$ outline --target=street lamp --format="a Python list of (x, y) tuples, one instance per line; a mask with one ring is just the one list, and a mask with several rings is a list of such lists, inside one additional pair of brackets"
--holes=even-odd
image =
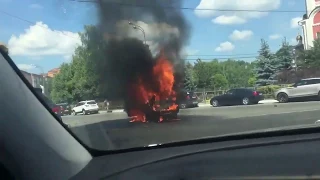
[(144, 43), (146, 46), (146, 38), (144, 29), (140, 26), (129, 21), (128, 24), (132, 26), (134, 27), (132, 28), (139, 30), (143, 33), (144, 39)]

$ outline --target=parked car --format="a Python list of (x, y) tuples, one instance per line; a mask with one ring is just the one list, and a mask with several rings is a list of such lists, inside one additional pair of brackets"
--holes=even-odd
[(228, 105), (241, 105), (258, 104), (258, 102), (264, 99), (264, 98), (263, 94), (257, 91), (251, 89), (241, 88), (237, 88), (235, 89), (231, 89), (225, 93), (225, 94), (214, 97), (210, 100), (210, 104), (215, 107), (219, 106)]
[(184, 91), (179, 92), (178, 95), (178, 99), (179, 107), (182, 109), (190, 107), (198, 107), (198, 98), (196, 94), (194, 92), (188, 91), (182, 90)]
[(61, 115), (71, 115), (72, 109), (71, 111), (71, 106), (67, 103), (60, 103), (56, 105), (60, 106)]
[(72, 113), (73, 115), (77, 115), (78, 113), (82, 113), (84, 115), (95, 113), (99, 113), (99, 107), (95, 100), (88, 100), (86, 101), (82, 101), (76, 104), (74, 108), (72, 109)]
[(281, 103), (285, 103), (294, 98), (298, 98), (315, 97), (320, 98), (320, 78), (309, 78), (307, 79), (303, 79), (298, 81), (291, 87), (282, 88), (277, 91), (276, 91), (274, 95), (276, 100), (277, 100)]

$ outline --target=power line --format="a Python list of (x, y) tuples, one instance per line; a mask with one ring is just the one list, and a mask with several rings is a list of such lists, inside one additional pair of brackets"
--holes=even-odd
[[(19, 20), (22, 21), (26, 22), (30, 24), (38, 26), (45, 29), (49, 30), (49, 28), (45, 26), (40, 25), (35, 22), (30, 21), (22, 18), (18, 16), (14, 15), (2, 10), (0, 10), (0, 14), (1, 13), (5, 15)], [(54, 31), (60, 33), (63, 35), (64, 35), (68, 37), (78, 39), (75, 37), (73, 37), (66, 34), (60, 31)]]
[[(200, 8), (182, 7), (176, 7), (162, 6), (162, 8), (167, 9), (173, 9), (188, 10), (207, 11), (211, 11), (230, 12), (262, 12), (281, 13), (294, 13), (298, 12), (303, 13), (306, 11), (304, 10), (262, 10), (244, 9), (224, 9), (206, 8)], [(156, 7), (154, 6), (138, 4), (132, 4), (117, 2), (106, 2), (106, 3), (123, 6), (127, 6), (143, 8), (150, 7)], [(98, 3), (98, 0), (70, 0), (68, 1), (83, 3)]]

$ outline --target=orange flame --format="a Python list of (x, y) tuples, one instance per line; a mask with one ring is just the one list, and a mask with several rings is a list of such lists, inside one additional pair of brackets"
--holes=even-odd
[[(132, 85), (130, 90), (133, 94), (131, 95), (135, 97), (131, 99), (137, 100), (136, 107), (129, 109), (128, 114), (131, 118), (131, 122), (147, 122), (146, 115), (147, 110), (143, 107), (148, 107), (151, 111), (156, 112), (160, 106), (152, 103), (151, 100), (153, 97), (155, 101), (167, 100), (170, 98), (173, 100), (172, 105), (165, 109), (161, 109), (157, 111), (159, 112), (176, 110), (178, 106), (175, 102), (176, 98), (176, 94), (173, 88), (174, 86), (174, 71), (173, 66), (163, 53), (162, 53), (160, 57), (158, 58), (156, 63), (152, 70), (152, 77), (148, 78), (152, 79), (157, 86), (157, 90), (151, 90), (148, 87), (148, 83), (144, 82), (140, 77), (137, 84)], [(163, 122), (163, 117), (159, 116), (158, 122)]]

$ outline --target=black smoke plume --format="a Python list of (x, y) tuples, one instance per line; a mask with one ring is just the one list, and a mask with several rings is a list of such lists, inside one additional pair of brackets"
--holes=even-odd
[[(174, 64), (176, 83), (178, 84), (183, 81), (183, 73), (184, 62), (179, 56), (183, 46), (188, 42), (189, 31), (189, 27), (180, 10), (182, 0), (99, 0), (97, 4), (99, 19), (99, 28), (104, 35), (106, 42), (106, 47), (105, 58), (99, 66), (99, 75), (109, 99), (122, 99), (128, 102), (127, 91), (131, 89), (127, 85), (135, 82), (138, 76), (146, 80), (151, 88), (157, 88), (153, 86), (154, 80), (150, 79), (150, 74), (156, 59), (154, 54), (144, 45), (142, 32), (140, 39), (130, 37), (130, 33), (134, 28), (129, 25), (129, 21), (134, 22), (142, 21), (148, 24), (160, 24), (157, 29), (162, 36), (154, 40), (164, 52), (170, 61)], [(164, 31), (163, 24), (166, 24), (178, 30), (178, 34), (171, 34), (167, 35)], [(147, 41), (151, 39), (147, 38), (154, 35), (150, 31), (145, 33)], [(119, 28), (119, 22), (122, 22), (122, 28)]]

